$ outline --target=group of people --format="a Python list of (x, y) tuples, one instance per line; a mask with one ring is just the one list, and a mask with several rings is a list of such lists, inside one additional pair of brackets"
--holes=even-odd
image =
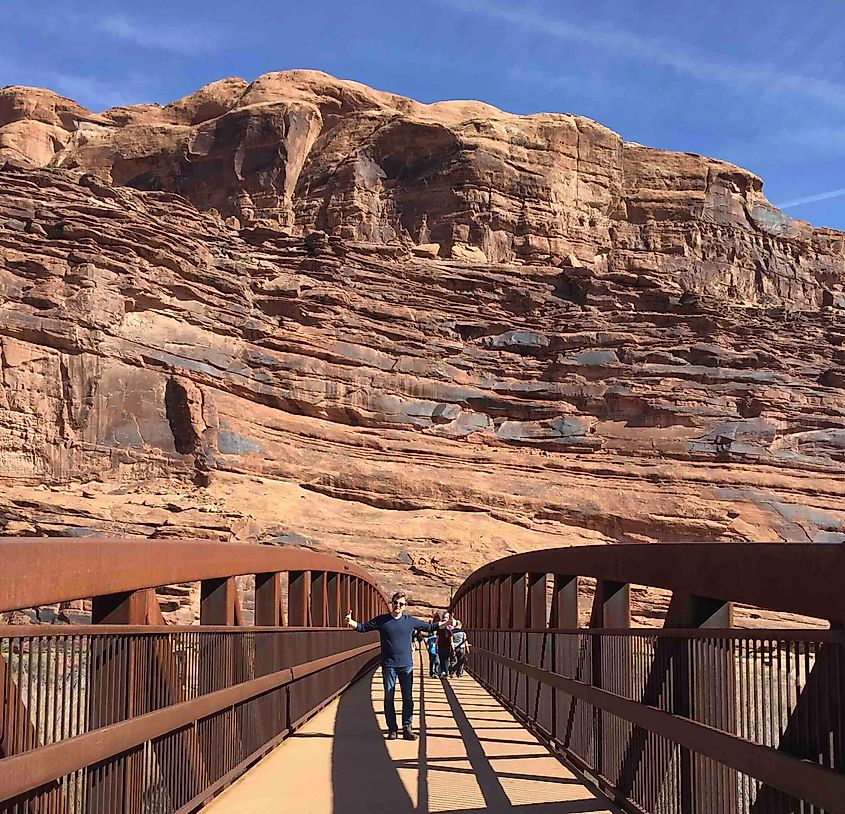
[(366, 622), (355, 621), (350, 610), (346, 617), (346, 625), (360, 633), (379, 631), (381, 647), (381, 664), (384, 689), (384, 713), (387, 726), (387, 739), (393, 740), (399, 737), (394, 699), (396, 684), (400, 686), (402, 697), (402, 735), (405, 740), (416, 740), (417, 736), (412, 727), (413, 711), (413, 643), (423, 635), (429, 654), (431, 676), (449, 677), (462, 675), (470, 645), (459, 621), (452, 618), (449, 612), (434, 615), (430, 623), (405, 614), (407, 599), (405, 592), (396, 592), (391, 599), (389, 613), (379, 615)]
[(424, 633), (420, 632), (420, 640), (425, 643), (429, 656), (430, 677), (450, 678), (455, 677), (459, 678), (463, 675), (467, 656), (471, 646), (467, 639), (467, 634), (462, 628), (461, 621), (453, 618), (447, 610), (444, 614), (435, 613), (432, 619), (432, 623), (437, 625), (436, 630), (426, 637)]

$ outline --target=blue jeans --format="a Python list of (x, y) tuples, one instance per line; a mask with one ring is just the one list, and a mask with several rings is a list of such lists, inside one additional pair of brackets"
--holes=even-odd
[(402, 724), (403, 728), (411, 726), (414, 706), (413, 701), (413, 667), (390, 667), (382, 665), (383, 680), (385, 693), (384, 700), (384, 712), (388, 731), (398, 731), (394, 701), (395, 691), (397, 680), (400, 685), (402, 697)]
[(430, 668), (430, 676), (438, 676), (440, 672), (439, 657), (436, 651), (434, 652), (429, 652)]
[(452, 651), (451, 647), (447, 647), (438, 649), (440, 669), (440, 675), (444, 676), (448, 675), (450, 665), (452, 658)]

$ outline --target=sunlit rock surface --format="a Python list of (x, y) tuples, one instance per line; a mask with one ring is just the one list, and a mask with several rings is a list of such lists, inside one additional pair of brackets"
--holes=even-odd
[(514, 116), (474, 101), (425, 105), (311, 71), (216, 82), (166, 107), (147, 105), (92, 113), (45, 90), (9, 87), (0, 92), (0, 285), (0, 525), (5, 534), (184, 536), (308, 546), (353, 557), (391, 586), (410, 587), (421, 604), (441, 605), (469, 570), (509, 552), (563, 544), (671, 540), (845, 541), (845, 235), (792, 220), (766, 202), (760, 178), (724, 162), (633, 145), (593, 121), (565, 114)]

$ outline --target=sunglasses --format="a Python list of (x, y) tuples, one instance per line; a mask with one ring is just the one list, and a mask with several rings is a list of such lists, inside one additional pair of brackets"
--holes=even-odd
[(407, 602), (403, 601), (397, 600), (392, 600), (391, 604), (398, 606), (405, 606)]

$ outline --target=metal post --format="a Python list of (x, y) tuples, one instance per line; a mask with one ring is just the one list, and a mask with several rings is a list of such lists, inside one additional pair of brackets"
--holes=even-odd
[[(134, 641), (108, 637), (92, 637), (89, 645), (90, 673), (88, 727), (93, 729), (133, 717), (142, 702), (143, 691), (140, 659)], [(92, 812), (104, 811), (118, 805), (121, 811), (129, 811), (133, 800), (141, 794), (142, 768), (138, 754), (134, 752), (121, 760), (109, 761), (88, 771), (87, 811)], [(94, 597), (92, 601), (92, 623), (99, 624), (145, 625), (148, 598), (146, 589)]]
[(142, 625), (146, 623), (148, 595), (152, 589), (140, 590), (94, 597), (92, 601), (92, 624)]
[[(578, 626), (579, 618), (579, 577), (570, 575), (555, 575), (554, 579), (549, 624), (550, 628), (575, 630)], [(552, 669), (556, 674), (582, 679), (583, 666), (578, 667), (579, 639), (578, 634), (568, 634), (554, 633), (552, 637)], [(571, 731), (574, 719), (576, 700), (570, 695), (560, 690), (553, 690), (552, 717), (552, 735), (564, 748), (568, 748), (568, 735)]]
[(356, 577), (352, 577), (349, 606), (346, 610), (351, 610), (353, 619), (357, 621), (361, 621), (361, 610), (362, 606), (361, 599), (361, 581)]
[[(526, 627), (530, 630), (546, 628), (548, 624), (547, 607), (547, 573), (530, 573), (527, 578), (527, 610)], [(547, 732), (551, 731), (550, 696), (550, 688), (541, 694), (541, 684), (534, 679), (529, 678), (525, 681), (526, 691), (526, 714)], [(526, 634), (526, 662), (533, 666), (548, 669), (546, 662), (548, 645), (548, 634), (531, 632)]]
[[(630, 628), (630, 584), (605, 580), (597, 580), (595, 594), (590, 619), (590, 628)], [(608, 736), (608, 719), (601, 709), (594, 708), (593, 723), (593, 733), (595, 741), (596, 770), (600, 775), (604, 774), (604, 754)], [(602, 688), (609, 682), (604, 673), (605, 652), (607, 648), (600, 634), (591, 636), (591, 680), (594, 687)], [(611, 665), (615, 671), (613, 680), (618, 684), (626, 683), (630, 678), (630, 664), (624, 665)]]
[[(511, 617), (512, 627), (516, 630), (524, 629), (527, 615), (527, 574), (510, 575), (511, 599)], [(508, 658), (521, 662), (525, 657), (525, 634), (521, 632), (513, 632), (510, 637)], [(519, 703), (520, 691), (525, 684), (525, 678), (519, 673), (514, 672), (510, 677), (510, 693), (508, 697), (511, 703), (516, 707), (521, 708)], [(528, 710), (523, 710), (526, 714)]]
[(351, 608), (352, 582), (352, 577), (347, 574), (340, 574), (340, 600), (339, 617), (337, 623), (339, 627), (345, 625), (344, 619), (347, 613)]
[(203, 625), (220, 625), (233, 626), (235, 622), (236, 585), (234, 576), (201, 581), (200, 622)]
[[(734, 646), (731, 641), (687, 640), (676, 644), (671, 660), (673, 695), (672, 701), (674, 714), (694, 718), (699, 722), (733, 732), (736, 720), (736, 700)], [(682, 814), (734, 814), (739, 810), (736, 771), (724, 766), (717, 766), (686, 749), (680, 749), (680, 806)], [(728, 628), (733, 626), (733, 603), (694, 595), (674, 592), (664, 624), (665, 628)]]
[(327, 625), (331, 627), (338, 627), (341, 621), (340, 618), (340, 575), (337, 573), (328, 573), (326, 577), (327, 611)]
[[(511, 641), (514, 635), (508, 630), (513, 626), (512, 607), (512, 590), (510, 578), (506, 576), (499, 576), (494, 584), (494, 589), (498, 595), (498, 608), (499, 614), (496, 623), (502, 632), (498, 632), (495, 637), (495, 652), (505, 656), (509, 655)], [(504, 697), (510, 697), (511, 672), (502, 665), (497, 663), (493, 667), (495, 674), (495, 687)]]

